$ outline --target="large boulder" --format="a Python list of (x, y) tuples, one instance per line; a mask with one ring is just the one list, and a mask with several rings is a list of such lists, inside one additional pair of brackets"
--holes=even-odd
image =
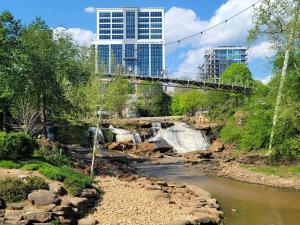
[(59, 200), (59, 199), (53, 192), (46, 190), (37, 190), (39, 191), (35, 191), (28, 195), (28, 200), (32, 202), (35, 205), (44, 205), (44, 206), (52, 204), (57, 204)]
[(24, 211), (20, 210), (6, 210), (5, 213), (4, 218), (7, 220), (11, 220), (18, 221), (22, 219), (23, 217)]
[(225, 148), (224, 142), (220, 140), (215, 140), (212, 144), (209, 149), (211, 152), (222, 152)]
[(35, 222), (41, 222), (41, 223), (45, 222), (50, 221), (52, 217), (52, 213), (50, 212), (36, 211), (32, 211), (34, 212), (28, 212), (23, 215), (24, 219)]

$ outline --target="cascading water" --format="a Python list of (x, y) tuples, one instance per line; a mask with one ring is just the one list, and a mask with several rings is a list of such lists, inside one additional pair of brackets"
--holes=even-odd
[[(105, 142), (105, 138), (103, 133), (101, 129), (99, 129), (97, 135), (97, 140), (99, 143), (103, 143)], [(95, 132), (96, 134), (96, 128), (94, 127), (90, 127), (88, 130), (88, 137), (92, 140), (94, 137)]]
[(141, 143), (142, 143), (142, 140), (139, 134), (140, 133), (128, 131), (123, 129), (115, 128), (111, 125), (110, 125), (109, 129), (114, 133), (116, 134), (116, 141), (119, 142), (129, 142), (131, 141), (136, 144)]
[(151, 128), (150, 129), (150, 133), (151, 131), (152, 135), (156, 135), (158, 131), (162, 129), (162, 126), (160, 122), (153, 122)]
[(203, 131), (194, 129), (190, 126), (184, 123), (175, 123), (175, 125), (166, 129), (162, 129), (158, 131), (157, 135), (150, 140), (152, 141), (159, 140), (163, 140), (167, 141), (167, 143), (173, 147), (173, 149), (179, 153), (184, 153), (199, 150), (208, 150), (209, 146), (210, 146), (209, 139), (208, 139)]

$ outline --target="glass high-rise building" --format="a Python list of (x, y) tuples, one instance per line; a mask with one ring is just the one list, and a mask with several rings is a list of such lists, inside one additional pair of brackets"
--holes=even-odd
[(144, 8), (128, 7), (126, 8), (97, 8), (97, 39), (95, 43), (97, 55), (97, 67), (104, 67), (106, 73), (114, 73), (115, 65), (121, 66), (125, 69), (125, 73), (146, 76), (162, 76), (165, 69), (164, 22), (164, 8)]
[(233, 46), (220, 46), (222, 47), (214, 48), (205, 52), (204, 58), (204, 62), (199, 68), (199, 77), (201, 80), (205, 80), (211, 77), (215, 78), (219, 78), (226, 69), (229, 66), (234, 63), (238, 63), (247, 64), (247, 48), (245, 47)]

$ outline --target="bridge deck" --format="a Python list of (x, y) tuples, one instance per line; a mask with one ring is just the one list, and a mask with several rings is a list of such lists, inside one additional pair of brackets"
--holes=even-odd
[[(251, 87), (234, 84), (227, 84), (219, 82), (207, 82), (203, 81), (191, 80), (172, 78), (160, 77), (145, 76), (125, 75), (121, 75), (127, 79), (134, 81), (133, 83), (138, 83), (138, 81), (153, 81), (153, 82), (157, 81), (162, 83), (166, 86), (174, 87), (175, 85), (173, 84), (178, 84), (183, 86), (181, 87), (190, 88), (207, 89), (231, 92), (245, 94), (250, 94), (252, 89), (250, 88)], [(116, 76), (117, 75), (111, 74), (104, 74), (105, 78), (111, 78)]]

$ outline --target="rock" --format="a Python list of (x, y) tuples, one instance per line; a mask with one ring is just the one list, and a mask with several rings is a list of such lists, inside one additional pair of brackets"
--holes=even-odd
[(211, 152), (221, 152), (225, 149), (224, 144), (224, 142), (220, 140), (215, 140), (212, 144), (209, 149)]
[(195, 223), (192, 224), (203, 225), (217, 225), (217, 223), (214, 219), (207, 217), (203, 218), (201, 218), (196, 220)]
[(3, 225), (4, 223), (4, 218), (0, 218), (0, 225)]
[(94, 219), (90, 218), (83, 218), (85, 219), (81, 219), (78, 221), (78, 225), (96, 225), (97, 223), (98, 222)]
[(4, 218), (7, 220), (11, 220), (18, 221), (22, 219), (24, 212), (21, 210), (6, 210), (5, 213)]
[(108, 147), (109, 149), (110, 150), (115, 150), (124, 151), (126, 148), (127, 147), (123, 144), (116, 142), (111, 143)]
[(57, 204), (59, 199), (57, 197), (53, 192), (46, 190), (37, 190), (39, 191), (35, 191), (28, 195), (28, 200), (32, 202), (35, 205), (44, 205)]
[(56, 204), (49, 204), (51, 205), (47, 205), (44, 209), (46, 212), (50, 212), (51, 211), (56, 207)]
[(8, 208), (8, 209), (13, 210), (22, 210), (24, 207), (22, 203), (14, 203), (10, 204), (10, 206)]
[(7, 225), (26, 225), (30, 222), (27, 220), (16, 221), (12, 220), (5, 220), (4, 224)]
[(81, 192), (81, 197), (88, 198), (97, 198), (99, 197), (98, 192), (94, 189), (83, 189), (82, 194)]
[(37, 211), (33, 212), (28, 212), (23, 215), (24, 219), (31, 220), (29, 221), (41, 222), (45, 222), (50, 221), (52, 217), (52, 213), (50, 212)]
[(62, 216), (57, 217), (59, 218), (60, 225), (61, 224), (72, 224), (72, 220), (70, 219), (65, 218)]
[(2, 216), (3, 218), (5, 214), (5, 210), (4, 209), (0, 209), (0, 219)]
[(0, 209), (5, 209), (6, 206), (5, 202), (1, 197), (0, 199)]
[(69, 200), (72, 206), (73, 206), (79, 209), (79, 211), (85, 208), (86, 202), (87, 204), (87, 198), (75, 197), (70, 197)]
[(55, 194), (61, 196), (66, 194), (67, 192), (64, 187), (63, 184), (59, 183), (55, 183), (51, 182), (49, 185), (49, 190)]
[(47, 223), (33, 223), (33, 225), (53, 225), (53, 223), (49, 222), (45, 222)]
[(158, 181), (156, 182), (157, 184), (158, 185), (166, 187), (167, 186), (167, 182), (163, 181)]
[(203, 150), (200, 150), (191, 152), (185, 154), (184, 157), (185, 158), (189, 160), (196, 160), (204, 158), (207, 159), (211, 158), (212, 154), (211, 152)]

